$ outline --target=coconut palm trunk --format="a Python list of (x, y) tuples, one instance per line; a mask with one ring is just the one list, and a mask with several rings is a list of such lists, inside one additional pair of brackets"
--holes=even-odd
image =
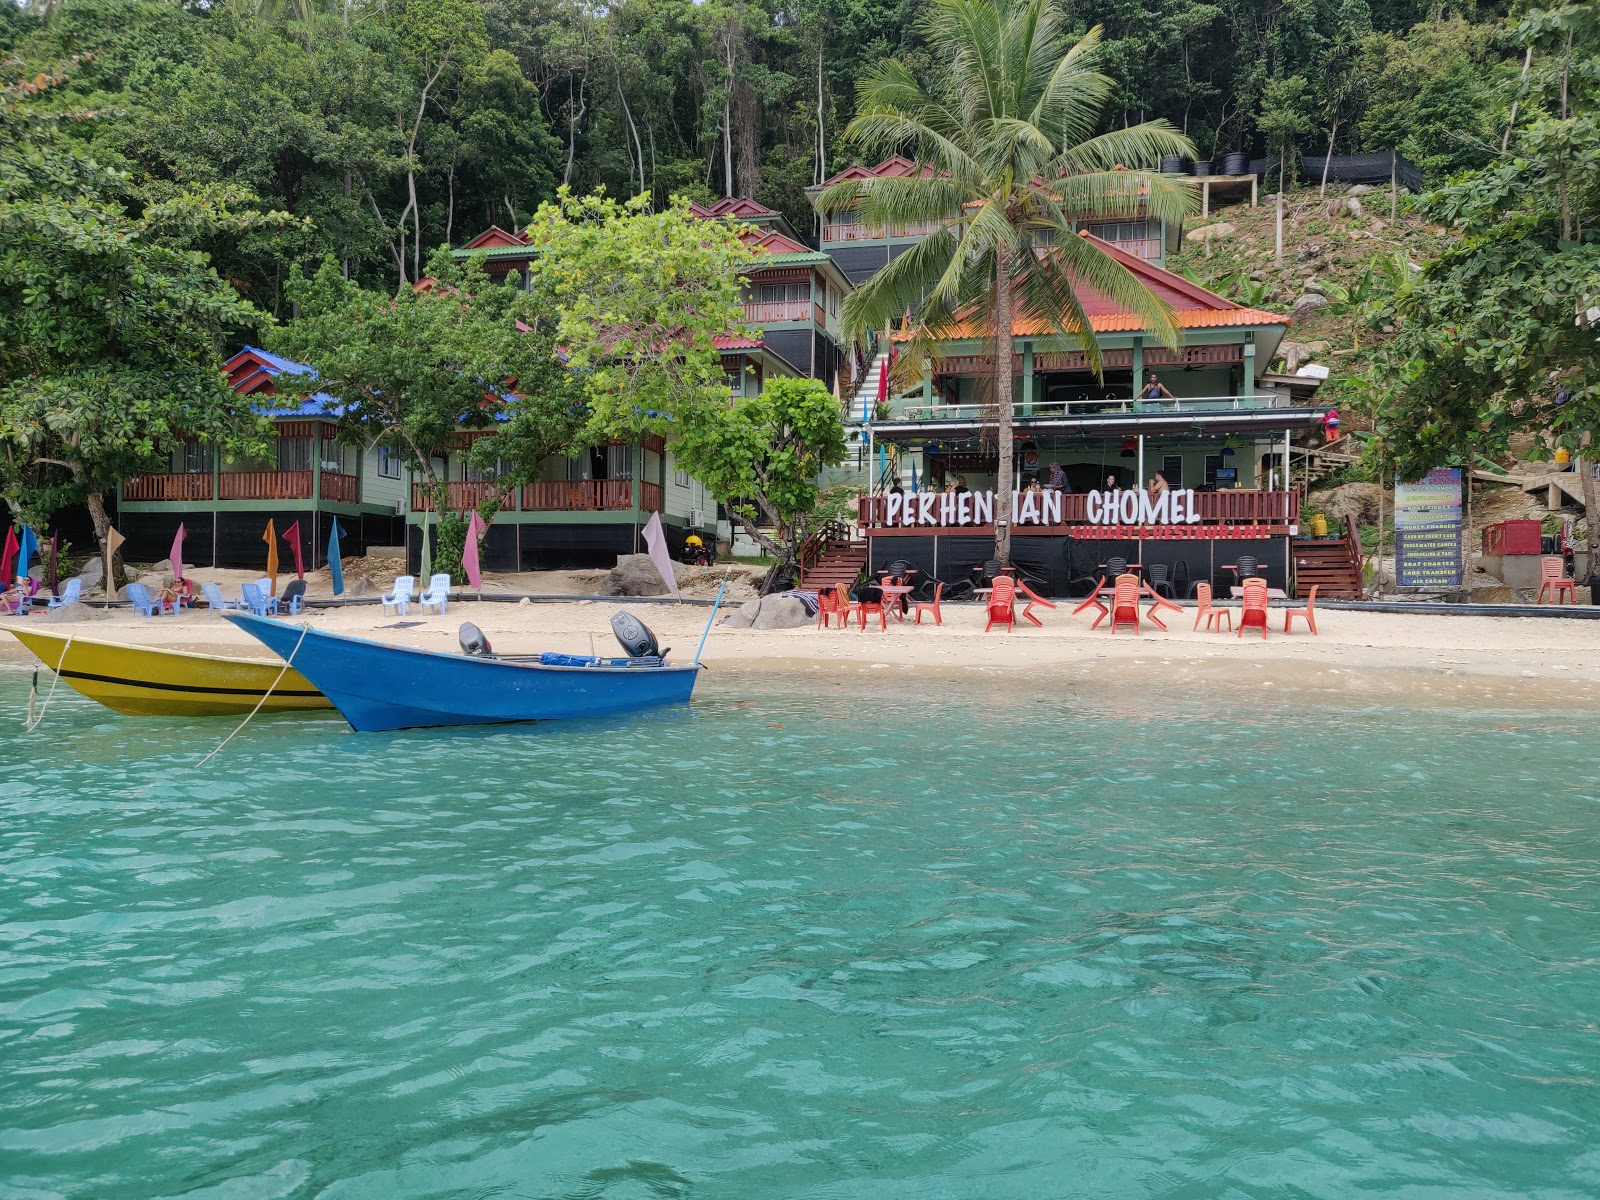
[(995, 557), (1003, 565), (1009, 565), (1012, 512), (1014, 452), (1012, 348), (1013, 344), (1013, 296), (1009, 256), (1002, 252), (996, 255), (995, 290), (995, 366), (994, 389), (998, 409), (997, 430), (998, 460), (995, 518)]

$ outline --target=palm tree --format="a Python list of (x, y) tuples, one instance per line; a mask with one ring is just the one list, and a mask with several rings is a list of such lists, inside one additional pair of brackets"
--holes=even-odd
[(1008, 563), (1013, 479), (1012, 348), (1015, 321), (1079, 337), (1092, 370), (1101, 374), (1101, 356), (1077, 289), (1092, 289), (1141, 317), (1147, 331), (1174, 348), (1179, 336), (1170, 310), (1112, 256), (1075, 232), (1075, 219), (1152, 217), (1178, 221), (1193, 205), (1193, 188), (1149, 170), (1166, 154), (1193, 154), (1192, 144), (1163, 120), (1098, 133), (1114, 83), (1095, 69), (1101, 51), (1098, 26), (1069, 47), (1059, 0), (934, 0), (921, 24), (944, 85), (936, 96), (923, 89), (906, 66), (893, 60), (877, 66), (858, 86), (858, 110), (845, 135), (869, 153), (910, 153), (923, 169), (908, 177), (836, 184), (819, 199), (824, 212), (857, 207), (866, 226), (934, 225), (937, 229), (854, 292), (845, 303), (844, 322), (856, 337), (912, 314), (916, 333), (904, 362), (919, 363), (945, 339), (981, 337), (994, 353), (993, 399), (998, 411), (999, 470), (995, 557)]

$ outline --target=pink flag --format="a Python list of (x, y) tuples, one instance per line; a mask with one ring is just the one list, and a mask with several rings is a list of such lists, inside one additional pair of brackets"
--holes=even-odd
[(673, 566), (662, 527), (659, 513), (653, 513), (643, 530), (643, 536), (647, 546), (650, 559), (661, 575), (669, 593), (677, 597), (678, 589)]
[(184, 524), (180, 522), (173, 541), (170, 556), (170, 562), (174, 581), (183, 581), (182, 544), (186, 536), (186, 530)]
[(294, 559), (297, 578), (304, 581), (304, 569), (299, 524), (298, 520), (282, 533), (282, 538), (290, 542)]
[(474, 510), (470, 517), (462, 554), (462, 565), (469, 584), (474, 590), (481, 591), (481, 573), (479, 555), (479, 540), (486, 528), (479, 514)]

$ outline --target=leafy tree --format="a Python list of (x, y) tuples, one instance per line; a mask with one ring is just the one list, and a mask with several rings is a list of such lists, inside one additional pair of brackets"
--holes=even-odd
[(593, 435), (635, 440), (648, 433), (669, 434), (727, 401), (728, 383), (714, 338), (743, 323), (740, 272), (756, 259), (741, 240), (739, 225), (695, 219), (682, 199), (656, 211), (643, 196), (623, 202), (598, 194), (580, 198), (561, 188), (556, 202), (540, 206), (528, 231), (540, 259), (535, 276), (556, 307), (555, 335), (584, 381)]
[(288, 290), (301, 315), (273, 333), (274, 348), (313, 367), (315, 375), (280, 376), (278, 383), (290, 395), (322, 391), (340, 398), (339, 435), (349, 445), (381, 444), (397, 451), (427, 486), (442, 521), (461, 519), (434, 463), (461, 429), (483, 433), (473, 444), (469, 460), (497, 484), (483, 514), (490, 520), (515, 488), (536, 479), (543, 459), (571, 448), (586, 419), (580, 384), (558, 358), (552, 328), (542, 321), (539, 297), (507, 284), (493, 284), (475, 263), (462, 269), (441, 252), (429, 262), (432, 284), (387, 295), (345, 279), (331, 258), (309, 279), (294, 269)]
[[(847, 449), (840, 405), (821, 381), (781, 377), (768, 380), (760, 394), (703, 410), (686, 424), (675, 444), (678, 463), (707, 486), (744, 530), (777, 560), (769, 579), (791, 577), (800, 548), (811, 531), (819, 504), (818, 478), (823, 468), (843, 463)], [(773, 527), (770, 536), (761, 525)]]
[(40, 522), (70, 498), (86, 502), (102, 545), (109, 525), (103, 495), (129, 476), (162, 468), (175, 448), (191, 437), (213, 443), (232, 455), (264, 447), (262, 422), (226, 386), (218, 349), (263, 317), (222, 280), (194, 244), (200, 238), (289, 223), (284, 214), (259, 215), (249, 194), (229, 188), (183, 190), (151, 204), (132, 193), (127, 177), (98, 163), (63, 127), (89, 113), (40, 113), (35, 101), (66, 81), (61, 75), (0, 87), (0, 492), (14, 510)]
[(1096, 69), (1101, 50), (1098, 29), (1069, 46), (1056, 0), (936, 0), (924, 19), (924, 33), (945, 65), (949, 99), (929, 94), (899, 62), (882, 63), (861, 84), (858, 111), (846, 134), (873, 152), (908, 147), (931, 169), (908, 178), (835, 185), (821, 201), (828, 210), (858, 207), (868, 226), (938, 222), (940, 227), (850, 295), (844, 307), (845, 324), (859, 335), (914, 312), (920, 333), (909, 360), (918, 361), (946, 337), (979, 335), (994, 348), (999, 437), (996, 557), (1009, 561), (1013, 461), (1012, 356), (1014, 322), (1023, 321), (1080, 337), (1092, 368), (1100, 371), (1100, 351), (1077, 289), (1086, 286), (1123, 304), (1166, 344), (1177, 345), (1178, 334), (1169, 309), (1112, 256), (1074, 233), (1076, 219), (1141, 215), (1178, 221), (1191, 203), (1191, 192), (1169, 178), (1125, 166), (1153, 166), (1162, 155), (1192, 153), (1192, 145), (1162, 120), (1096, 134), (1113, 81)]
[[(1550, 70), (1530, 74), (1519, 87), (1522, 119), (1509, 140), (1511, 155), (1427, 197), (1424, 212), (1445, 224), (1451, 236), (1448, 248), (1394, 297), (1400, 328), (1384, 365), (1396, 388), (1379, 410), (1379, 455), (1408, 475), (1484, 453), (1503, 452), (1512, 433), (1536, 432), (1590, 460), (1580, 464), (1592, 564), (1600, 561), (1600, 507), (1596, 503), (1593, 459), (1600, 441), (1600, 380), (1594, 368), (1600, 344), (1600, 14), (1585, 4), (1529, 14), (1518, 29), (1525, 42), (1552, 49)], [(1554, 405), (1554, 393), (1563, 383), (1572, 397)]]

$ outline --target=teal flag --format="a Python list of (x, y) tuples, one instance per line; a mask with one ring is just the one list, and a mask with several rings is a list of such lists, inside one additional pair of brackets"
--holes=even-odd
[(425, 511), (422, 515), (422, 539), (420, 565), (420, 577), (425, 583), (430, 577), (432, 566), (432, 559), (430, 545), (430, 524), (428, 515)]
[(344, 589), (340, 543), (343, 532), (336, 517), (332, 518), (328, 547), (327, 560), (332, 586), (333, 596), (341, 596)]
[(32, 528), (24, 524), (19, 544), (19, 555), (17, 571), (17, 578), (21, 580), (27, 577), (30, 563), (38, 549), (38, 540)]

